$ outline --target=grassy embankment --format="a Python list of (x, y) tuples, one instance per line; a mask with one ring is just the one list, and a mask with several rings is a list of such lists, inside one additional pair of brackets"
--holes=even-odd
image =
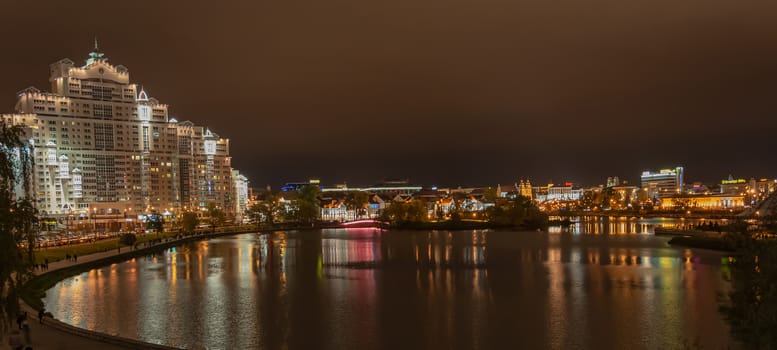
[[(90, 261), (59, 269), (36, 276), (23, 286), (21, 296), (25, 303), (36, 309), (43, 307), (42, 299), (45, 295), (45, 291), (52, 287), (58, 282), (68, 277), (97, 268), (116, 263), (120, 263), (130, 259), (150, 254), (154, 252), (163, 250), (175, 245), (197, 240), (204, 238), (203, 236), (191, 236), (182, 240), (172, 240), (166, 243), (158, 244), (148, 248), (133, 250), (126, 247), (122, 254), (112, 256), (97, 260)], [(114, 246), (108, 249), (114, 249)]]
[[(38, 249), (35, 250), (35, 263), (43, 263), (47, 257), (50, 263), (57, 261), (64, 260), (68, 254), (72, 256), (74, 254), (80, 257), (91, 254), (109, 251), (118, 249), (118, 238), (112, 238), (97, 241), (93, 243), (84, 243)], [(137, 239), (136, 243), (138, 247), (142, 248), (145, 242), (157, 239), (165, 239), (173, 237), (179, 232), (165, 232), (163, 233), (153, 233), (136, 235)], [(233, 226), (225, 226), (216, 228), (214, 233), (235, 232), (241, 232), (255, 230), (259, 230), (253, 225), (235, 225)], [(206, 234), (211, 232), (203, 230), (199, 234)], [(127, 247), (122, 244), (122, 248)]]
[[(118, 250), (118, 238), (111, 238), (97, 241), (93, 243), (82, 243), (70, 245), (45, 248), (35, 250), (35, 263), (43, 263), (47, 258), (50, 263), (65, 259), (67, 255), (85, 256), (91, 254), (114, 250)], [(166, 232), (157, 234), (143, 234), (137, 236), (137, 242), (139, 246), (148, 241), (155, 239), (165, 239), (173, 236), (177, 233)]]

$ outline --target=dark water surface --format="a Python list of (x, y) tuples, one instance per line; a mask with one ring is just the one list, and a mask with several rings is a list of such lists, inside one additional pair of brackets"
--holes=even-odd
[(382, 231), (371, 229), (329, 230), (264, 234), (244, 234), (183, 245), (158, 254), (90, 271), (60, 282), (48, 292), (44, 302), (56, 318), (82, 328), (180, 347), (202, 344), (211, 349), (413, 349), (546, 349), (586, 348), (591, 349), (676, 349), (697, 341), (706, 349), (724, 348), (731, 344), (727, 326), (718, 312), (718, 294), (729, 288), (723, 277), (728, 272), (723, 255), (714, 252), (667, 247), (666, 238), (651, 235), (651, 223), (626, 221), (623, 231), (617, 226), (594, 231), (588, 224), (577, 225), (570, 230), (554, 230), (550, 233), (493, 231), (429, 232)]

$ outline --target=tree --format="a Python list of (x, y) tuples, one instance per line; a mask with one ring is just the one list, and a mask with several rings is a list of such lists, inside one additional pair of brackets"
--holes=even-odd
[(196, 228), (199, 223), (199, 219), (196, 213), (192, 212), (186, 212), (182, 215), (181, 222), (181, 227), (183, 232), (190, 234), (194, 232)]
[(130, 246), (134, 245), (137, 241), (137, 238), (135, 234), (131, 233), (125, 233), (121, 237), (120, 236), (119, 243), (125, 245)]
[(519, 196), (510, 201), (500, 201), (493, 207), (488, 208), (486, 212), (486, 216), (490, 222), (499, 225), (520, 227), (533, 229), (544, 227), (547, 223), (548, 218), (546, 214), (542, 213), (536, 205), (527, 197)]
[(405, 202), (392, 202), (389, 206), (385, 208), (381, 214), (381, 220), (393, 223), (401, 223), (406, 221), (407, 213), (407, 206)]
[(498, 195), (496, 191), (496, 188), (488, 187), (487, 189), (486, 187), (484, 194), (484, 198), (485, 202), (490, 203), (494, 203), (499, 199)]
[(155, 213), (151, 213), (153, 214), (148, 215), (146, 221), (146, 229), (150, 230), (154, 230), (158, 232), (159, 232), (163, 231), (164, 221), (164, 219), (162, 215)]
[(345, 200), (345, 204), (348, 210), (354, 210), (357, 220), (361, 217), (366, 207), (369, 202), (369, 196), (367, 193), (360, 191), (351, 191), (347, 193)]
[(268, 192), (268, 193), (264, 200), (259, 203), (252, 205), (249, 209), (249, 214), (254, 222), (258, 224), (263, 222), (272, 225), (276, 222), (276, 218), (281, 216), (283, 208), (280, 201), (281, 197), (279, 195)]
[(209, 221), (211, 228), (215, 229), (215, 227), (222, 225), (226, 222), (226, 215), (223, 210), (217, 207), (215, 203), (208, 203), (207, 210)]
[(417, 223), (426, 221), (428, 217), (428, 210), (425, 202), (421, 200), (413, 200), (406, 202), (407, 208), (407, 221)]
[(731, 263), (731, 271), (730, 276), (731, 290), (728, 294), (728, 303), (720, 307), (731, 327), (732, 334), (747, 348), (758, 349), (773, 349), (777, 348), (777, 287), (777, 241), (766, 239), (756, 239), (743, 227), (740, 233), (728, 235), (737, 249), (737, 256)]
[(410, 223), (417, 223), (426, 221), (428, 214), (426, 204), (420, 200), (412, 200), (404, 202), (394, 202), (385, 209), (381, 215), (382, 220), (391, 222), (392, 224), (399, 225)]
[(456, 198), (452, 198), (451, 204), (450, 204), (449, 208), (449, 212), (450, 220), (454, 222), (460, 222), (462, 218), (462, 210), (463, 210), (460, 203)]
[(292, 210), (293, 216), (298, 222), (311, 224), (318, 220), (321, 211), (319, 199), (320, 189), (314, 185), (305, 185), (300, 189), (297, 197), (293, 202), (293, 206)]
[[(27, 198), (31, 198), (31, 177), (33, 165), (33, 160), (31, 156), (31, 148), (22, 139), (25, 130), (18, 126), (9, 126), (0, 120), (0, 318), (7, 321), (19, 312), (18, 293), (22, 285), (31, 276), (30, 270), (34, 245), (36, 236), (36, 211)], [(8, 322), (0, 322), (0, 329), (4, 329)], [(27, 260), (25, 259), (24, 243), (26, 243)]]

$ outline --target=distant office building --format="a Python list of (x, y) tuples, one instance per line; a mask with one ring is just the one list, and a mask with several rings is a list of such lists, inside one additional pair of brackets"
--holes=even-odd
[(304, 187), (307, 186), (316, 186), (320, 188), (320, 180), (316, 179), (311, 179), (306, 182), (288, 182), (284, 184), (281, 188), (281, 191), (285, 192), (294, 191), (298, 191)]
[(750, 180), (746, 180), (742, 178), (736, 179), (734, 179), (730, 174), (728, 180), (722, 180), (720, 186), (720, 194), (737, 195), (744, 195), (747, 206), (755, 205), (766, 198), (766, 197), (777, 189), (777, 180), (764, 178), (760, 179), (750, 178)]
[(650, 198), (661, 198), (673, 196), (683, 192), (683, 167), (677, 167), (673, 169), (663, 169), (658, 172), (644, 171), (641, 176), (641, 187), (647, 191)]
[(411, 195), (421, 191), (424, 187), (410, 184), (408, 180), (387, 180), (375, 185), (366, 187), (349, 187), (345, 184), (337, 185), (336, 187), (322, 188), (322, 192), (336, 192), (357, 191), (361, 191), (376, 194), (389, 194), (396, 195), (398, 194)]
[(720, 188), (720, 194), (728, 194), (743, 195), (747, 192), (750, 185), (747, 180), (743, 179), (734, 179), (733, 176), (729, 175), (728, 179), (721, 181)]
[(582, 198), (584, 191), (583, 189), (577, 189), (573, 187), (573, 183), (567, 182), (562, 185), (549, 184), (546, 188), (540, 190), (539, 192), (544, 194), (538, 194), (536, 197), (539, 202), (548, 201), (575, 201)]
[(750, 178), (749, 183), (748, 190), (751, 190), (755, 194), (770, 194), (777, 190), (777, 179), (770, 179), (764, 178), (760, 179)]
[(17, 93), (16, 114), (0, 115), (6, 123), (24, 126), (30, 143), (33, 147), (35, 204), (42, 216), (60, 217), (64, 216), (126, 218), (154, 212), (170, 216), (185, 210), (201, 210), (213, 203), (232, 216), (236, 211), (229, 142), (206, 128), (187, 122), (180, 122), (168, 116), (168, 106), (161, 103), (136, 84), (130, 82), (128, 68), (111, 64), (96, 46), (84, 65), (80, 66), (66, 58), (50, 65), (51, 93), (31, 87)]

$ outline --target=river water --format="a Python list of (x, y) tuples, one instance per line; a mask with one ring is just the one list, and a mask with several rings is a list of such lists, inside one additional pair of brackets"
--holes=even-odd
[(706, 349), (736, 347), (718, 310), (719, 294), (727, 291), (727, 257), (716, 252), (669, 247), (666, 238), (652, 235), (652, 226), (661, 220), (586, 220), (567, 229), (554, 228), (546, 232), (474, 231), (382, 231), (375, 229), (341, 229), (263, 234), (242, 234), (182, 245), (160, 253), (86, 272), (60, 282), (47, 292), (44, 303), (57, 319), (82, 328), (179, 347), (204, 346), (210, 349), (520, 349), (675, 349), (696, 343)]

